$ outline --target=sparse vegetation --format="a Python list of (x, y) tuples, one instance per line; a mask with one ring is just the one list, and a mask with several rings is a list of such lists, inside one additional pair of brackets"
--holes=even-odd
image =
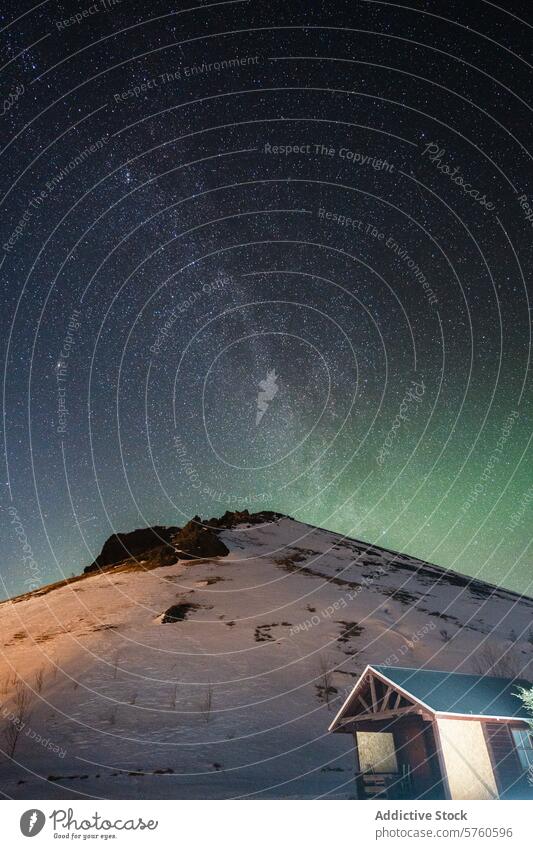
[(113, 679), (116, 679), (118, 675), (118, 667), (120, 655), (118, 649), (115, 653), (113, 663)]
[(7, 724), (4, 731), (4, 735), (6, 746), (6, 753), (11, 758), (13, 757), (21, 734), (28, 721), (31, 714), (32, 697), (32, 693), (28, 688), (25, 682), (18, 680), (14, 694), (12, 710), (7, 713)]
[(518, 678), (524, 673), (524, 665), (514, 649), (508, 649), (503, 650), (493, 644), (486, 643), (475, 655), (473, 661), (473, 669), (476, 674), (492, 676), (511, 679)]
[(39, 695), (42, 691), (44, 682), (44, 669), (42, 666), (37, 672), (35, 676), (35, 681), (34, 688)]
[(211, 682), (208, 682), (203, 693), (201, 698), (199, 711), (206, 723), (209, 723), (211, 716), (213, 700), (213, 688)]
[(318, 668), (318, 676), (319, 682), (316, 686), (318, 691), (319, 696), (327, 705), (329, 711), (330, 709), (330, 697), (338, 692), (337, 688), (332, 685), (332, 678), (333, 668), (332, 663), (327, 655), (319, 653), (317, 662)]

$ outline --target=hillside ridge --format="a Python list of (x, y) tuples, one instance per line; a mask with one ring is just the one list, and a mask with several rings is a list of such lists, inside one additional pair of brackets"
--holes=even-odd
[[(526, 595), (477, 577), (426, 561), (414, 555), (393, 550), (303, 521), (279, 512), (266, 510), (252, 513), (245, 509), (225, 512), (222, 516), (205, 519), (195, 515), (183, 528), (171, 525), (156, 525), (125, 532), (116, 532), (105, 540), (100, 553), (91, 564), (83, 568), (81, 573), (43, 585), (35, 589), (0, 601), (0, 605), (10, 602), (15, 603), (32, 597), (41, 595), (99, 573), (116, 569), (131, 571), (144, 567), (146, 571), (168, 565), (180, 559), (194, 559), (196, 555), (185, 552), (178, 547), (179, 535), (197, 528), (199, 538), (204, 530), (216, 533), (247, 524), (251, 526), (273, 523), (283, 519), (295, 522), (314, 531), (320, 531), (338, 538), (337, 544), (344, 545), (354, 544), (363, 550), (359, 553), (385, 555), (390, 565), (397, 564), (398, 568), (419, 573), (435, 574), (438, 580), (450, 581), (456, 585), (482, 588), (486, 594), (489, 590), (498, 597), (516, 601), (533, 602), (533, 596)], [(208, 549), (196, 556), (200, 557), (211, 556), (216, 557), (224, 555), (221, 549), (213, 549), (211, 554)], [(126, 556), (113, 559), (110, 552), (119, 552), (121, 548)], [(153, 563), (153, 557), (147, 563), (144, 559), (148, 554), (156, 552), (157, 562)], [(144, 546), (138, 542), (143, 539), (154, 543)]]

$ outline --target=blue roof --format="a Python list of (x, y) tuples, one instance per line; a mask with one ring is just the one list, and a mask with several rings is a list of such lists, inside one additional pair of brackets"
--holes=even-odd
[(381, 674), (436, 712), (470, 715), (533, 720), (533, 716), (525, 709), (522, 702), (516, 694), (519, 687), (531, 688), (532, 684), (524, 679), (506, 679), (497, 677), (420, 669), (371, 665), (371, 669)]

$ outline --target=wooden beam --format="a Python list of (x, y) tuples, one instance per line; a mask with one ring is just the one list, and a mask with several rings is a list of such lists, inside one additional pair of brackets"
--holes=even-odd
[(380, 711), (384, 711), (388, 708), (387, 707), (390, 696), (392, 692), (392, 687), (389, 686), (386, 691), (383, 698), (380, 708)]
[(370, 673), (369, 679), (372, 703), (372, 708), (373, 712), (376, 712), (378, 706), (376, 692), (375, 684), (373, 676)]
[(360, 765), (359, 752), (357, 738), (357, 734), (354, 730), (353, 734), (354, 746), (354, 754), (356, 770), (356, 773), (360, 772)]
[(445, 799), (452, 799), (451, 791), (442, 749), (442, 746), (438, 722), (435, 718), (432, 723), (432, 727), (437, 755), (441, 776)]
[(394, 708), (398, 708), (401, 701), (402, 695), (401, 693), (397, 693), (397, 696), (395, 701)]
[(358, 698), (361, 703), (366, 711), (370, 712), (370, 707), (364, 698), (360, 695), (358, 695)]
[(357, 716), (358, 721), (362, 719), (380, 720), (408, 714), (421, 714), (423, 709), (413, 705), (413, 706), (406, 707), (377, 712), (366, 715), (361, 714)]
[(423, 708), (412, 705), (412, 706), (396, 709), (392, 709), (385, 711), (371, 712), (345, 717), (341, 720), (342, 724), (346, 723), (370, 720), (378, 720), (390, 718), (407, 714), (421, 714), (425, 711)]

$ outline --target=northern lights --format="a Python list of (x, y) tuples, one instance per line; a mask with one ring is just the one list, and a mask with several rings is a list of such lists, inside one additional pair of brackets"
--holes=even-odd
[[(4, 144), (2, 158), (2, 248), (4, 373), (3, 596), (73, 573), (92, 561), (109, 534), (152, 524), (183, 524), (194, 515), (218, 516), (228, 509), (272, 510), (532, 594), (530, 317), (531, 229), (527, 205), (532, 196), (529, 3), (437, 2), (409, 7), (380, 2), (282, 3), (226, 2), (173, 7), (164, 2), (111, 4), (77, 22), (78, 3), (3, 6)], [(275, 390), (257, 424), (258, 394), (264, 381)], [(17, 534), (9, 509), (15, 510), (23, 532)]]

